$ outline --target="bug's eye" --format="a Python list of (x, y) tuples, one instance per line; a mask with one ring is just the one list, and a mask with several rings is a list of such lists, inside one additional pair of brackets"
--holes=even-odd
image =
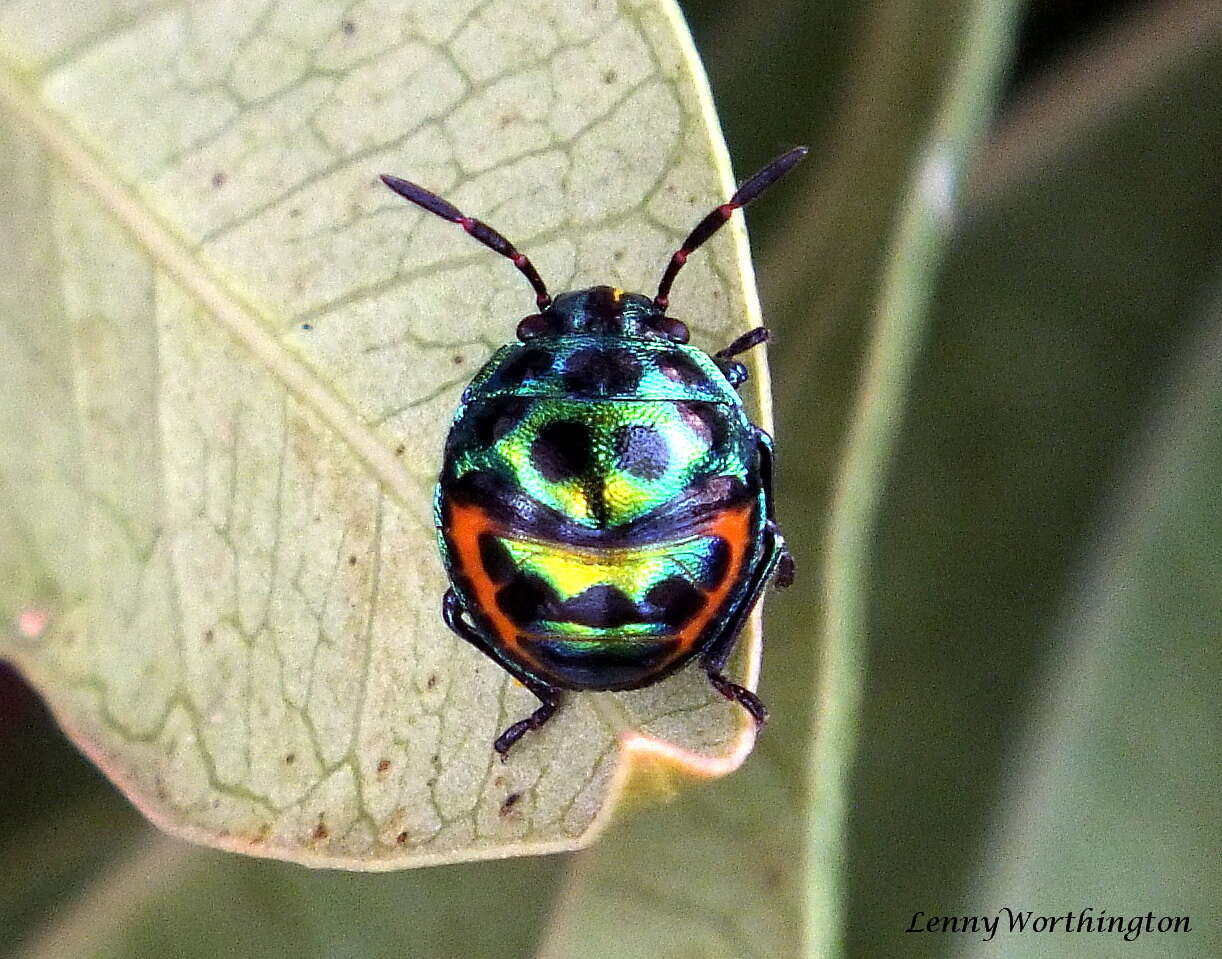
[(553, 327), (552, 319), (546, 314), (533, 314), (525, 317), (518, 323), (516, 334), (519, 339), (523, 341), (551, 332)]
[(657, 331), (672, 341), (679, 344), (686, 344), (690, 338), (689, 330), (683, 322), (674, 318), (666, 316), (661, 316), (653, 319), (652, 324)]

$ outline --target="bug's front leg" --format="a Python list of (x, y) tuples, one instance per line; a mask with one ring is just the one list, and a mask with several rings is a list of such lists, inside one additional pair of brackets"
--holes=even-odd
[(756, 327), (739, 336), (727, 346), (713, 354), (713, 360), (732, 385), (736, 389), (749, 378), (745, 365), (732, 358), (768, 340), (770, 332), (764, 327)]
[(448, 627), (460, 637), (493, 660), (531, 691), (543, 704), (528, 717), (515, 723), (502, 732), (494, 742), (493, 749), (506, 761), (509, 749), (528, 731), (539, 729), (553, 716), (562, 701), (562, 691), (528, 676), (506, 664), (496, 653), (491, 643), (473, 626), (464, 618), (462, 606), (455, 590), (451, 587), (445, 593), (442, 606), (443, 618)]

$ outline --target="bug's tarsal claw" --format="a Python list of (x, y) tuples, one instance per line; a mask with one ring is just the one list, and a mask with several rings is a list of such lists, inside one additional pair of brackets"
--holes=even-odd
[(506, 762), (508, 750), (529, 731), (539, 729), (553, 716), (559, 705), (557, 700), (545, 701), (528, 717), (515, 723), (506, 729), (494, 742), (493, 748), (500, 755), (502, 762)]
[(761, 727), (767, 722), (768, 712), (761, 700), (752, 692), (744, 687), (725, 678), (721, 673), (712, 670), (707, 673), (711, 684), (726, 699), (736, 702), (748, 711), (752, 716), (757, 728)]

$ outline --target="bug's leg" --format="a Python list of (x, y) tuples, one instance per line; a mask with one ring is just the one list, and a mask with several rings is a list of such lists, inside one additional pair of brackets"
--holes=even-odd
[(747, 619), (754, 608), (780, 559), (783, 546), (772, 526), (765, 526), (766, 558), (754, 575), (745, 597), (725, 622), (717, 636), (703, 654), (700, 661), (713, 687), (726, 698), (740, 704), (752, 715), (757, 727), (761, 726), (767, 721), (768, 711), (757, 695), (744, 687), (729, 680), (721, 672)]
[(745, 352), (769, 340), (770, 332), (763, 326), (754, 328), (739, 336), (723, 349), (717, 351), (713, 356), (718, 359), (728, 359)]
[(756, 428), (757, 441), (762, 483), (766, 507), (766, 523), (779, 548), (774, 585), (779, 588), (786, 588), (792, 585), (795, 575), (795, 563), (785, 543), (775, 519), (774, 512), (773, 480), (775, 455), (772, 437), (763, 430)]
[(487, 655), (492, 655), (489, 645), (479, 633), (462, 618), (462, 607), (455, 591), (451, 586), (444, 595), (442, 606), (443, 618), (447, 626), (460, 637)]
[(526, 732), (539, 729), (552, 718), (562, 700), (562, 693), (556, 688), (531, 681), (521, 680), (541, 702), (540, 706), (528, 717), (513, 724), (503, 731), (494, 743), (493, 748), (500, 755), (503, 762), (507, 760), (508, 751)]
[(770, 331), (763, 327), (756, 327), (738, 337), (727, 346), (713, 354), (713, 361), (730, 382), (733, 387), (737, 388), (748, 379), (748, 372), (745, 365), (732, 358), (768, 340)]
[(493, 660), (529, 689), (543, 704), (530, 716), (508, 727), (495, 741), (493, 747), (504, 762), (507, 758), (508, 750), (528, 731), (540, 728), (552, 717), (562, 700), (562, 694), (560, 690), (525, 675), (504, 662), (485, 638), (463, 618), (463, 609), (455, 591), (452, 587), (446, 591), (443, 600), (443, 617), (446, 625), (460, 637)]

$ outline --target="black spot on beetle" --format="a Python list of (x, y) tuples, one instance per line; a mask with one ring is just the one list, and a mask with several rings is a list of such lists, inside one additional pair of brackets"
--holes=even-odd
[(537, 471), (550, 482), (558, 482), (578, 476), (587, 470), (593, 458), (593, 438), (589, 429), (585, 424), (574, 421), (555, 421), (547, 424), (538, 433), (531, 445), (531, 461)]
[(496, 602), (499, 609), (516, 624), (522, 626), (532, 623), (541, 618), (541, 613), (553, 607), (558, 597), (550, 586), (538, 576), (518, 572), (510, 582), (496, 593)]
[(711, 449), (715, 450), (723, 446), (728, 436), (728, 426), (724, 412), (718, 404), (695, 401), (684, 401), (676, 404), (677, 411), (687, 427), (695, 434)]
[(642, 615), (636, 604), (618, 588), (608, 585), (595, 585), (560, 605), (555, 612), (555, 619), (597, 628), (614, 628), (641, 621)]
[(478, 545), (481, 566), (495, 585), (501, 585), (509, 581), (514, 575), (516, 568), (512, 558), (504, 544), (493, 534), (486, 532), (479, 534)]
[(669, 449), (664, 437), (653, 427), (634, 424), (617, 428), (614, 437), (617, 465), (630, 474), (648, 480), (657, 480), (665, 474), (669, 464)]
[(638, 386), (643, 372), (641, 363), (630, 351), (618, 348), (587, 347), (574, 352), (565, 363), (563, 381), (566, 390), (575, 395), (595, 395), (604, 396), (630, 393)]
[(480, 447), (487, 447), (497, 442), (514, 429), (527, 416), (533, 400), (524, 397), (506, 396), (490, 401), (479, 408), (473, 415), (471, 421), (471, 429), (474, 442)]
[(646, 595), (646, 602), (656, 607), (659, 612), (658, 618), (669, 626), (680, 627), (704, 606), (705, 600), (699, 590), (684, 578), (677, 576), (672, 576), (653, 586)]
[(709, 590), (715, 589), (724, 579), (728, 571), (731, 553), (730, 545), (723, 537), (716, 537), (709, 546), (709, 554), (702, 566), (700, 578), (700, 585)]
[(551, 354), (541, 349), (525, 349), (507, 361), (501, 368), (496, 377), (498, 386), (517, 386), (530, 379), (544, 375), (552, 370), (553, 360)]
[(686, 385), (708, 385), (708, 378), (696, 361), (681, 351), (676, 350), (659, 357), (656, 362), (658, 370), (671, 380)]

